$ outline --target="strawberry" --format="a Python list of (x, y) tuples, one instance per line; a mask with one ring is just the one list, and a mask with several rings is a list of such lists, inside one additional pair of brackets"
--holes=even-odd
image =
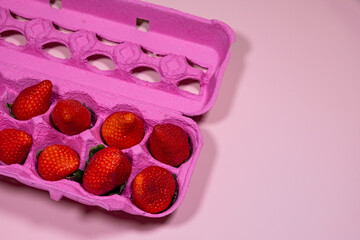
[(80, 164), (80, 160), (78, 154), (74, 150), (67, 146), (63, 145), (50, 145), (43, 150), (40, 154), (38, 160), (38, 171), (41, 177), (46, 180), (51, 181), (55, 181), (63, 179), (77, 170), (78, 170)]
[(7, 129), (0, 131), (0, 161), (6, 164), (20, 164), (24, 162), (29, 152), (33, 142), (31, 136), (25, 132), (20, 130), (14, 129)]
[(103, 195), (107, 193), (121, 185), (127, 181), (130, 175), (131, 171), (131, 164), (123, 152), (119, 149), (115, 147), (107, 147), (95, 153), (91, 158), (85, 170), (82, 181), (83, 181), (83, 187), (89, 192), (98, 195)]
[(56, 105), (51, 114), (51, 119), (55, 127), (61, 132), (67, 135), (75, 135), (80, 133), (88, 129), (91, 125), (91, 113), (89, 109), (76, 100), (68, 99), (66, 100), (60, 100)]
[(141, 118), (135, 114), (130, 112), (117, 112), (110, 115), (104, 122), (101, 130), (102, 136), (105, 142), (108, 146), (112, 146), (121, 149), (126, 149), (131, 147), (141, 142), (143, 138), (144, 134), (144, 124)]
[(176, 189), (176, 181), (174, 177), (171, 172), (161, 167), (155, 166), (151, 166), (141, 171), (135, 178), (132, 184), (132, 195), (134, 203), (141, 209), (147, 212), (152, 213), (158, 213), (163, 211), (167, 209), (172, 202)]
[(189, 137), (187, 133), (180, 127), (170, 123), (163, 123), (165, 124), (156, 125), (153, 130), (150, 137), (149, 145), (150, 151), (153, 157), (159, 161), (166, 164), (173, 166), (178, 166), (188, 159), (190, 154), (190, 148)]
[(14, 117), (19, 120), (28, 120), (34, 117), (45, 113), (49, 109), (50, 103), (50, 99), (52, 91), (52, 84), (50, 80), (45, 80), (37, 84), (27, 88), (20, 92), (20, 93), (15, 100), (12, 106), (10, 104), (9, 106)]

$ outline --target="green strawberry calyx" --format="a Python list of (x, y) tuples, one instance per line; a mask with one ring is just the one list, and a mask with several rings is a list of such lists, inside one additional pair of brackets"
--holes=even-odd
[(127, 182), (126, 182), (121, 185), (117, 187), (111, 191), (103, 195), (104, 196), (120, 195), (121, 195), (125, 187)]
[(36, 156), (36, 159), (38, 159), (43, 151), (44, 150), (40, 150), (40, 152), (39, 150)]
[(6, 107), (9, 108), (9, 113), (12, 118), (16, 119), (14, 113), (13, 115), (12, 107), (13, 105), (9, 103), (8, 104), (7, 102)]
[(103, 144), (100, 144), (96, 146), (91, 148), (91, 150), (89, 152), (89, 157), (87, 163), (88, 164), (90, 160), (93, 156), (94, 154), (106, 148)]
[(84, 173), (85, 172), (79, 169), (78, 170), (66, 177), (66, 179), (77, 182), (81, 184), (82, 182), (83, 177)]

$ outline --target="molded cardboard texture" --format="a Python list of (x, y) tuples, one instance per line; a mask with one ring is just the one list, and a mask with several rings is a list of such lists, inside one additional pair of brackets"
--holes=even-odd
[[(0, 129), (16, 128), (26, 131), (33, 137), (34, 143), (25, 163), (6, 166), (0, 162), (0, 174), (14, 178), (27, 185), (48, 191), (52, 199), (59, 200), (64, 196), (84, 204), (99, 206), (110, 211), (120, 210), (133, 214), (151, 217), (162, 217), (171, 213), (178, 207), (184, 198), (203, 143), (200, 131), (196, 123), (183, 115), (193, 116), (204, 113), (212, 107), (215, 101), (226, 66), (230, 56), (229, 47), (234, 40), (234, 34), (230, 27), (218, 21), (199, 18), (170, 9), (139, 1), (106, 0), (102, 1), (90, 0), (62, 0), (62, 9), (51, 8), (49, 0), (24, 0), (10, 1), (0, 0), (0, 33), (15, 31), (22, 33), (26, 38), (27, 43), (23, 46), (16, 46), (0, 38)], [(131, 111), (141, 116), (145, 123), (146, 129), (145, 137), (141, 143), (123, 152), (131, 159), (133, 170), (122, 195), (105, 196), (96, 196), (85, 191), (78, 183), (66, 180), (51, 182), (45, 181), (38, 175), (36, 153), (50, 144), (60, 143), (72, 147), (81, 157), (80, 169), (84, 169), (90, 148), (103, 142), (100, 135), (100, 129), (103, 122), (111, 113), (122, 110)], [(136, 207), (131, 200), (131, 184), (135, 176), (144, 168), (153, 165), (161, 166), (176, 174), (179, 193), (176, 201), (170, 208), (159, 214), (149, 214)], [(183, 128), (189, 135), (192, 145), (192, 154), (189, 160), (177, 168), (165, 165), (154, 159), (148, 151), (147, 144), (153, 126), (165, 122), (171, 122)], [(93, 110), (97, 119), (92, 128), (78, 135), (69, 137), (55, 130), (49, 121), (49, 116), (58, 99), (76, 99), (83, 102)], [(47, 113), (27, 121), (19, 121), (10, 117), (6, 103), (12, 103), (21, 90), (45, 79), (52, 80), (54, 87), (51, 106)], [(133, 76), (132, 71), (140, 67), (147, 67), (155, 70), (161, 75), (161, 81), (156, 83), (145, 82)], [(43, 46), (50, 43), (60, 43), (66, 46), (71, 54), (71, 59), (59, 59), (50, 55), (44, 51)], [(102, 71), (89, 64), (87, 58), (100, 55), (110, 58), (115, 64), (116, 70)], [(179, 88), (178, 84), (187, 78), (199, 81), (201, 89), (198, 95), (187, 92)], [(149, 28), (144, 31), (138, 30), (140, 22), (149, 22)], [(111, 46), (99, 41), (102, 38), (118, 43)], [(59, 26), (71, 30), (66, 33), (58, 30)], [(24, 17), (22, 21), (13, 17), (17, 15)]]

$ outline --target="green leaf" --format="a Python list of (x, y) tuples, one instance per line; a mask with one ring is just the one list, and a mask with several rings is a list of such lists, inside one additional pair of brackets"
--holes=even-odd
[(175, 180), (177, 179), (177, 175), (175, 174), (171, 174), (174, 176)]
[(79, 169), (78, 170), (66, 177), (66, 179), (77, 182), (81, 184), (82, 184), (82, 180), (84, 172), (85, 171), (83, 171)]
[(95, 153), (99, 152), (101, 150), (107, 148), (102, 144), (100, 144), (95, 147), (91, 148), (91, 150), (89, 152), (89, 158), (87, 162), (88, 163)]
[(11, 117), (16, 119), (13, 113), (12, 108), (13, 105), (9, 103), (8, 104), (7, 102), (6, 107), (9, 108), (9, 113)]
[(36, 158), (38, 159), (40, 155), (43, 151), (44, 150), (41, 150), (37, 153)]

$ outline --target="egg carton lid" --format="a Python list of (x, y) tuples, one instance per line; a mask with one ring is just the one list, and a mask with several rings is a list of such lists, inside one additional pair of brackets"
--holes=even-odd
[[(235, 40), (235, 34), (229, 26), (217, 20), (208, 20), (175, 10), (136, 0), (62, 0), (60, 9), (53, 7), (54, 0), (20, 0), (14, 1), (0, 0), (0, 32), (11, 30), (18, 31), (26, 36), (27, 45), (16, 47), (0, 40), (0, 61), (15, 66), (10, 70), (19, 69), (26, 69), (43, 73), (50, 76), (56, 76), (54, 83), (61, 85), (60, 79), (76, 82), (88, 87), (98, 89), (104, 93), (109, 92), (118, 94), (128, 98), (176, 111), (188, 116), (200, 115), (211, 109), (215, 102), (226, 67), (230, 57), (230, 46)], [(50, 42), (58, 42), (68, 47), (71, 53), (71, 59), (60, 60), (46, 54), (41, 47)], [(133, 70), (141, 67), (148, 67), (157, 71), (161, 76), (162, 81), (157, 83), (144, 82), (132, 76)], [(110, 71), (101, 71), (88, 64), (87, 59), (93, 55), (103, 55), (112, 59), (116, 66), (116, 70)], [(179, 89), (178, 85), (185, 80), (195, 80), (199, 82), (201, 90), (198, 95), (192, 94)], [(99, 37), (119, 43), (115, 46), (108, 46), (98, 41)], [(54, 26), (59, 26), (75, 31), (69, 34), (57, 31)], [(30, 20), (26, 22), (19, 22), (13, 17), (17, 15)], [(152, 57), (147, 53), (152, 51)]]

